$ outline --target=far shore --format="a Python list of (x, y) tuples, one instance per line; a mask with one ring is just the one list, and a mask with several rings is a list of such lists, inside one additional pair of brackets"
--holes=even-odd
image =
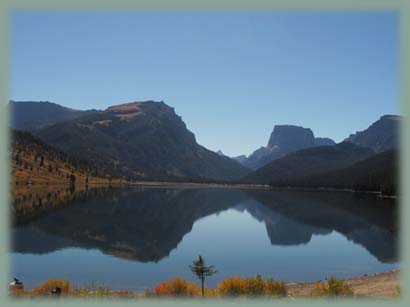
[[(102, 186), (133, 186), (159, 188), (164, 188), (168, 187), (173, 188), (224, 188), (247, 189), (260, 189), (280, 191), (286, 190), (287, 191), (306, 191), (329, 192), (342, 192), (364, 194), (372, 194), (378, 197), (385, 198), (397, 199), (398, 195), (387, 195), (383, 194), (379, 191), (373, 191), (346, 189), (342, 188), (320, 187), (294, 187), (290, 186), (282, 187), (271, 186), (267, 184), (238, 183), (230, 182), (223, 183), (219, 182), (196, 182), (162, 181), (139, 181), (129, 182), (123, 181), (101, 182), (95, 181), (87, 186), (91, 188)], [(25, 185), (21, 184), (22, 187), (39, 187), (41, 188), (49, 186), (70, 186), (68, 183), (64, 184), (52, 182), (48, 183), (40, 182), (42, 183), (34, 183)], [(85, 188), (85, 184), (81, 184), (81, 188)], [(76, 188), (80, 185), (76, 184)]]

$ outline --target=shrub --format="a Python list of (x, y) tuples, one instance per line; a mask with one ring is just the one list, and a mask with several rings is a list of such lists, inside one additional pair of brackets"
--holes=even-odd
[(153, 291), (153, 295), (160, 296), (195, 296), (200, 294), (199, 290), (194, 283), (189, 282), (181, 277), (176, 277), (172, 279), (162, 283), (155, 286)]
[(238, 277), (231, 277), (221, 281), (218, 285), (217, 290), (218, 294), (222, 296), (236, 296), (245, 295), (246, 283), (245, 279)]
[(283, 281), (273, 280), (271, 278), (267, 280), (265, 284), (265, 295), (270, 296), (283, 297), (287, 296), (287, 289), (286, 285)]
[(57, 287), (61, 288), (61, 294), (66, 294), (68, 293), (70, 289), (70, 285), (69, 281), (65, 280), (57, 279), (51, 279), (46, 282), (33, 290), (33, 293), (37, 295), (49, 295), (52, 290)]
[(354, 294), (352, 288), (348, 285), (342, 280), (337, 279), (333, 277), (331, 277), (328, 281), (327, 283), (317, 283), (315, 287), (311, 292), (311, 296), (332, 296), (330, 297), (339, 296), (350, 296)]
[(287, 288), (284, 282), (268, 279), (265, 282), (260, 275), (256, 275), (256, 277), (251, 277), (246, 279), (238, 277), (231, 277), (224, 280), (218, 285), (217, 289), (217, 293), (221, 296), (273, 296), (278, 297), (287, 295)]
[(252, 296), (263, 296), (265, 292), (265, 283), (261, 276), (259, 274), (255, 276), (257, 277), (251, 277), (246, 279), (245, 282), (245, 294)]

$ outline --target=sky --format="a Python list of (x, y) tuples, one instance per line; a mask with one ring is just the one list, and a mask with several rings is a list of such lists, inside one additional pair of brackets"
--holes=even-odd
[(384, 114), (400, 114), (399, 45), (399, 14), (393, 11), (170, 11), (24, 11), (15, 10), (10, 15), (10, 99), (18, 101), (50, 101), (75, 109), (104, 109), (109, 106), (128, 102), (150, 100), (163, 101), (173, 107), (196, 137), (197, 142), (212, 150), (221, 150), (229, 156), (248, 155), (261, 146), (266, 146), (274, 125), (289, 124), (311, 128), (316, 137), (330, 137), (339, 143), (351, 133), (363, 130)]

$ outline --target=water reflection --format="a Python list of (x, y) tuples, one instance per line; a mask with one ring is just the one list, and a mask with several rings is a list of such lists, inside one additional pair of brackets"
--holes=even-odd
[[(314, 234), (328, 234), (335, 230), (355, 243), (362, 245), (381, 262), (397, 262), (397, 239), (396, 206), (394, 201), (371, 196), (346, 193), (221, 189), (187, 189), (131, 188), (123, 189), (105, 188), (74, 193), (67, 191), (67, 196), (56, 198), (45, 205), (26, 208), (21, 202), (15, 205), (15, 226), (13, 232), (13, 251), (20, 253), (42, 254), (69, 247), (96, 248), (104, 253), (117, 257), (145, 262), (153, 261), (157, 262), (166, 257), (176, 248), (186, 234), (190, 233), (195, 222), (204, 217), (230, 209), (249, 212), (253, 218), (264, 223), (272, 245), (290, 246), (309, 243)], [(62, 204), (58, 205), (59, 198)]]

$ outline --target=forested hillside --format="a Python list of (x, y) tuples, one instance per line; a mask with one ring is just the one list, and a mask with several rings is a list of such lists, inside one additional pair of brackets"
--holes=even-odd
[(11, 132), (11, 145), (10, 149), (11, 161), (11, 175), (15, 185), (46, 184), (79, 184), (103, 182), (109, 182), (115, 179), (113, 174), (108, 170), (93, 167), (93, 165), (74, 156), (62, 152), (50, 146), (45, 144), (31, 135), (30, 133), (13, 130)]

